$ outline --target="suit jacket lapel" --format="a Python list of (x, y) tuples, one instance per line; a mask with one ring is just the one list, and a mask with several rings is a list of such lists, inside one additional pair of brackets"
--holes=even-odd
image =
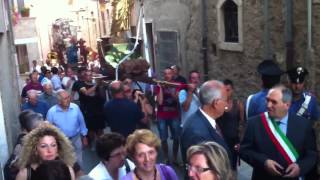
[(201, 116), (201, 121), (203, 122), (205, 126), (208, 130), (208, 131), (213, 139), (214, 139), (218, 136), (219, 138), (220, 136), (217, 132), (217, 130), (213, 128), (211, 124), (210, 124), (208, 119), (204, 116), (200, 110), (197, 111), (197, 112), (199, 116), (200, 118)]
[(296, 140), (295, 138), (296, 136), (297, 128), (295, 124), (297, 123), (293, 122), (297, 119), (293, 118), (292, 114), (289, 113), (288, 119), (287, 130), (286, 136), (290, 141), (293, 145)]

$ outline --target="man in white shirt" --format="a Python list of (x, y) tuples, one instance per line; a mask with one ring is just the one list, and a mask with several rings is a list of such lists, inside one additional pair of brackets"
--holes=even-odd
[(32, 63), (32, 65), (31, 72), (36, 70), (38, 73), (41, 73), (41, 66), (37, 64), (37, 60), (33, 60)]

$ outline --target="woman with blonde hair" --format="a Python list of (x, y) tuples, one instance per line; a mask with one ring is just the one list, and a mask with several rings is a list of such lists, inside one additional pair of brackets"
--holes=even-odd
[(53, 160), (60, 160), (64, 162), (69, 168), (72, 179), (76, 179), (72, 167), (75, 162), (75, 155), (74, 150), (71, 143), (66, 136), (62, 133), (54, 126), (48, 123), (43, 123), (38, 127), (25, 136), (23, 140), (23, 145), (20, 157), (18, 161), (18, 165), (20, 170), (15, 180), (26, 180), (31, 179), (32, 175), (40, 164), (44, 161)]
[(188, 163), (186, 167), (188, 171), (188, 174), (191, 180), (228, 180), (232, 179), (232, 172), (228, 156), (224, 148), (218, 144), (214, 142), (207, 142), (192, 146), (187, 150), (187, 157)]
[(128, 154), (135, 164), (136, 168), (125, 176), (122, 180), (179, 180), (174, 170), (169, 166), (162, 164), (156, 164), (157, 157), (161, 142), (159, 138), (155, 134), (149, 130), (145, 129), (135, 130), (134, 133), (128, 136), (126, 145)]

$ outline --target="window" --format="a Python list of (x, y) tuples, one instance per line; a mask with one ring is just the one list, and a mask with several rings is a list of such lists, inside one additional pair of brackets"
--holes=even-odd
[(158, 30), (160, 31), (156, 31), (157, 42), (156, 47), (156, 70), (161, 73), (163, 69), (174, 64), (178, 64), (179, 60), (178, 32), (174, 31)]
[(16, 49), (18, 62), (19, 66), (19, 72), (22, 74), (28, 72), (29, 72), (29, 64), (27, 48), (26, 44), (22, 44), (20, 45), (16, 45)]
[(223, 6), (224, 18), (225, 36), (225, 42), (237, 42), (239, 41), (238, 34), (238, 13), (237, 9), (238, 9), (237, 5), (231, 0), (227, 0), (224, 4)]
[(220, 49), (234, 51), (242, 51), (243, 49), (242, 27), (242, 0), (219, 0), (217, 5), (218, 19), (218, 46)]

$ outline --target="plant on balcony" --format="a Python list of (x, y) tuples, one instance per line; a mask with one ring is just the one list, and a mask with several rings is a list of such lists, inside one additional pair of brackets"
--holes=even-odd
[(28, 7), (23, 7), (20, 11), (20, 13), (22, 17), (29, 17), (30, 13), (30, 8)]

